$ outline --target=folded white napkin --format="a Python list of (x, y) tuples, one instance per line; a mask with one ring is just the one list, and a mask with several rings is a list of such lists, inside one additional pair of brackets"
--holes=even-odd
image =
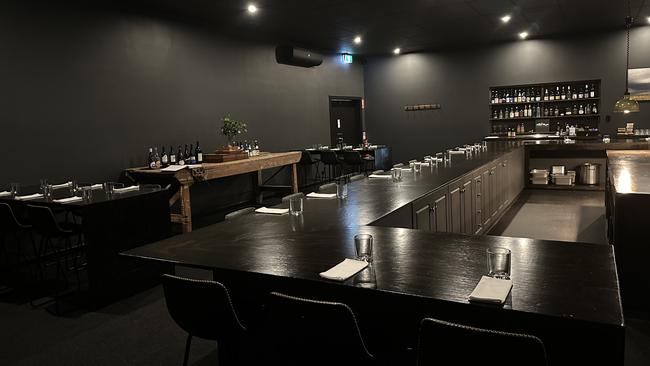
[(262, 207), (255, 210), (256, 213), (268, 214), (281, 215), (286, 214), (290, 211), (289, 210), (288, 208), (270, 208)]
[(476, 287), (468, 297), (469, 301), (503, 304), (505, 301), (512, 287), (512, 280), (498, 279), (486, 276), (483, 275)]
[(320, 193), (312, 192), (308, 194), (307, 193), (306, 197), (311, 198), (326, 198), (324, 199), (336, 198), (336, 194), (334, 193)]
[(36, 194), (21, 196), (15, 196), (14, 198), (17, 200), (31, 200), (36, 199), (43, 198), (43, 194), (39, 193), (36, 193)]
[(335, 266), (324, 272), (320, 272), (320, 276), (327, 279), (339, 281), (344, 281), (351, 277), (368, 266), (368, 262), (364, 261), (349, 259), (346, 258), (341, 262)]
[(123, 193), (127, 192), (136, 191), (140, 189), (140, 187), (136, 185), (135, 186), (131, 186), (122, 188), (116, 188), (114, 189), (114, 193)]
[(392, 178), (392, 175), (388, 174), (371, 174), (367, 177), (372, 178)]
[(103, 189), (103, 184), (94, 184), (92, 185), (91, 186), (91, 190)]
[(412, 170), (412, 168), (408, 167), (403, 167), (398, 169), (401, 169), (402, 171), (411, 172)]
[(64, 183), (55, 185), (52, 185), (52, 189), (57, 190), (57, 189), (70, 188), (72, 186), (72, 182), (68, 182)]
[(187, 168), (187, 165), (171, 165), (162, 169), (161, 170), (161, 171), (166, 172), (174, 172)]
[(8, 191), (2, 191), (4, 192), (0, 192), (0, 197), (7, 197), (12, 195), (12, 193)]
[(74, 197), (70, 197), (61, 199), (54, 200), (54, 202), (59, 203), (71, 203), (80, 201), (84, 198), (80, 197), (72, 196)]

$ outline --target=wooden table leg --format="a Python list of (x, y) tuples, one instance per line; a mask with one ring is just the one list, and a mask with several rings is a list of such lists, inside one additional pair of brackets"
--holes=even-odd
[(292, 165), (292, 189), (292, 193), (297, 193), (298, 191), (298, 182), (297, 165), (298, 164), (294, 163)]
[(255, 199), (257, 203), (261, 204), (263, 200), (263, 194), (262, 187), (264, 183), (263, 178), (262, 170), (258, 170), (257, 173), (255, 190), (254, 188)]
[(190, 189), (190, 185), (180, 185), (180, 196), (181, 200), (180, 205), (180, 212), (182, 219), (182, 233), (188, 233), (192, 231), (192, 215), (191, 210)]

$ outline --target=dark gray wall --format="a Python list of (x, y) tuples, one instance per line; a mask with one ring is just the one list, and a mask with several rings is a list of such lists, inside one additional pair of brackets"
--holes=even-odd
[[(532, 40), (502, 44), (486, 48), (436, 53), (418, 53), (387, 57), (371, 58), (365, 68), (366, 126), (371, 141), (392, 145), (395, 162), (434, 153), (443, 149), (478, 141), (489, 133), (489, 86), (534, 83), (570, 80), (602, 79), (601, 113), (611, 114), (611, 123), (602, 118), (600, 126), (603, 133), (616, 134), (616, 128), (634, 120), (642, 128), (650, 128), (650, 103), (641, 103), (642, 113), (626, 116), (612, 114), (613, 104), (624, 93), (625, 47), (625, 32), (617, 32), (581, 38), (553, 40)], [(631, 40), (631, 67), (650, 67), (650, 26), (633, 29)], [(442, 103), (440, 111), (404, 112), (402, 108), (405, 104)]]
[(18, 6), (17, 0), (0, 3), (0, 132), (4, 166), (0, 175), (0, 189), (8, 181), (20, 181), (23, 185), (37, 183), (42, 176), (57, 182), (69, 178), (99, 182), (117, 177), (122, 169), (143, 164), (148, 146), (188, 143), (200, 140), (204, 151), (212, 150), (226, 141), (218, 133), (221, 117), (228, 113), (249, 123), (248, 139), (258, 138), (264, 151), (281, 151), (329, 141), (329, 95), (363, 96), (363, 69), (361, 65), (344, 65), (329, 56), (321, 66), (309, 69), (276, 64), (273, 45), (236, 42), (177, 22), (113, 12), (47, 8)]

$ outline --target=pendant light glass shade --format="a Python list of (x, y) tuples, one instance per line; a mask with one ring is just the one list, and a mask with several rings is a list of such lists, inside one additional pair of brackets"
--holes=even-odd
[(619, 113), (623, 113), (627, 114), (628, 113), (639, 112), (640, 108), (639, 103), (635, 100), (630, 99), (630, 95), (629, 92), (626, 92), (623, 97), (616, 102), (614, 108), (614, 112)]

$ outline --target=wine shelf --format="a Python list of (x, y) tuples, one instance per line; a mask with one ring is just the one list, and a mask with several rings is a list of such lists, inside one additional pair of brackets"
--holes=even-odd
[(512, 118), (496, 119), (490, 118), (490, 121), (494, 122), (496, 121), (505, 122), (510, 121), (533, 120), (556, 119), (560, 119), (583, 118), (587, 118), (591, 117), (595, 118), (599, 118), (601, 114), (583, 114), (581, 115), (556, 116), (531, 117), (520, 117)]
[(557, 100), (546, 100), (526, 102), (499, 103), (490, 103), (490, 107), (506, 106), (529, 105), (534, 105), (540, 103), (544, 104), (555, 103), (568, 103), (572, 102), (575, 103), (580, 102), (597, 101), (601, 98), (594, 97), (594, 98), (571, 99)]

